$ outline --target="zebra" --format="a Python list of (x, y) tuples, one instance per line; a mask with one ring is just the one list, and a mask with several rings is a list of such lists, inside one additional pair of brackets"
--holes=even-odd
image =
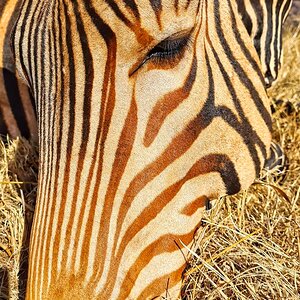
[[(26, 85), (24, 85), (22, 81), (15, 77), (15, 68), (14, 63), (10, 49), (10, 35), (15, 18), (11, 18), (6, 25), (7, 20), (1, 16), (5, 14), (5, 9), (8, 10), (7, 15), (11, 15), (10, 11), (19, 9), (21, 1), (18, 1), (18, 5), (15, 5), (16, 0), (6, 0), (0, 3), (0, 37), (0, 49), (6, 49), (2, 53), (0, 65), (2, 69), (0, 73), (0, 87), (7, 87), (0, 89), (0, 97), (1, 101), (0, 110), (0, 133), (3, 135), (8, 134), (14, 138), (21, 135), (26, 138), (35, 141), (38, 139), (34, 100)], [(269, 88), (277, 77), (280, 68), (282, 57), (282, 26), (292, 5), (292, 0), (276, 0), (272, 1), (244, 0), (238, 0), (237, 3), (239, 12), (256, 49), (260, 59), (262, 66), (263, 73), (265, 77), (266, 86)], [(12, 15), (17, 17), (17, 12)]]
[(21, 1), (11, 0), (2, 0), (0, 3), (0, 134), (4, 135), (8, 134), (12, 137), (15, 138), (20, 135), (28, 139), (37, 140), (37, 123), (33, 99), (27, 85), (15, 75), (16, 71), (13, 55), (10, 48), (10, 38), (12, 29), (17, 17), (17, 13), (20, 8)]
[(282, 61), (282, 26), (287, 17), (292, 5), (293, 0), (237, 0), (238, 9), (243, 21), (252, 40), (260, 59), (262, 69), (267, 87), (271, 87), (273, 82), (277, 79), (278, 74)]
[(37, 0), (8, 0), (6, 6), (16, 21), (11, 34), (14, 69), (29, 88), (36, 105), (40, 149), (38, 194), (30, 245), (29, 269), (26, 299), (153, 299), (164, 294), (174, 300), (180, 293), (182, 273), (186, 263), (185, 257), (208, 201), (247, 188), (259, 174), (270, 152), (271, 136), (271, 113), (258, 57), (251, 40), (239, 16), (235, 0), (190, 0), (186, 1), (156, 0), (106, 0), (102, 1), (56, 0), (41, 1)]

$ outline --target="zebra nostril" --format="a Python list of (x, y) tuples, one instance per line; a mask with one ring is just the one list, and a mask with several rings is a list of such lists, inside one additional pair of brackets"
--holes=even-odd
[(265, 78), (265, 82), (266, 88), (270, 88), (272, 85), (275, 79), (273, 76), (266, 76)]
[[(276, 74), (274, 77), (270, 69), (268, 68), (265, 74), (265, 82), (266, 88), (268, 88), (272, 86), (272, 84), (275, 80), (277, 76)], [(276, 70), (274, 70), (274, 73), (276, 73)]]
[(265, 84), (266, 88), (269, 88), (270, 86), (269, 80), (266, 76), (265, 79)]

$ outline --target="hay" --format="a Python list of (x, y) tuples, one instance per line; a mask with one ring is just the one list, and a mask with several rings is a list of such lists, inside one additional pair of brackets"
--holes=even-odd
[(22, 266), (25, 262), (25, 256), (20, 262), (21, 253), (26, 253), (26, 249), (22, 249), (22, 243), (25, 248), (28, 243), (29, 231), (32, 220), (36, 195), (36, 190), (38, 158), (37, 149), (24, 139), (17, 139), (13, 141), (7, 139), (6, 144), (0, 139), (0, 299), (19, 299), (18, 294), (18, 287), (19, 283), (22, 279), (19, 273), (20, 268), (22, 272)]
[[(283, 66), (277, 83), (269, 92), (272, 101), (282, 99), (283, 103), (276, 103), (277, 110), (274, 116), (274, 137), (284, 148), (290, 160), (289, 170), (282, 185), (275, 181), (274, 177), (270, 173), (264, 181), (259, 180), (246, 191), (234, 196), (221, 198), (213, 209), (204, 215), (203, 226), (198, 233), (193, 250), (189, 249), (191, 258), (189, 267), (186, 271), (183, 290), (184, 298), (189, 300), (194, 299), (300, 299), (300, 174), (300, 155), (299, 150), (300, 140), (299, 117), (300, 87), (300, 68), (296, 68), (300, 63), (300, 27), (294, 26), (300, 22), (291, 21), (286, 33), (284, 44), (285, 56)], [(0, 142), (0, 299), (18, 299), (18, 281), (23, 278), (18, 276), (19, 264), (23, 234), (25, 248), (20, 262), (21, 268), (26, 259), (26, 247), (33, 214), (36, 191), (37, 169), (37, 150), (22, 138), (6, 143)]]

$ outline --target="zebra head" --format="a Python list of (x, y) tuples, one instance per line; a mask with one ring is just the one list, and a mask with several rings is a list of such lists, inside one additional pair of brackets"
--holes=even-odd
[(270, 87), (278, 75), (282, 60), (282, 26), (287, 16), (292, 4), (292, 0), (238, 0), (237, 3), (239, 12), (256, 49), (260, 59), (263, 74), (264, 74), (266, 86)]
[(254, 47), (238, 15), (235, 0), (192, 0), (186, 1), (174, 0), (105, 0), (100, 1), (54, 0), (42, 1), (24, 1), (14, 33), (14, 51), (20, 75), (28, 82), (35, 99), (38, 113), (39, 129), (40, 162), (37, 205), (31, 237), (27, 299), (151, 299), (168, 291), (173, 297), (179, 294), (182, 271), (185, 266), (185, 245), (190, 246), (196, 228), (200, 223), (206, 200), (227, 194), (233, 194), (249, 186), (259, 173), (270, 148), (270, 129), (271, 123), (268, 100)]

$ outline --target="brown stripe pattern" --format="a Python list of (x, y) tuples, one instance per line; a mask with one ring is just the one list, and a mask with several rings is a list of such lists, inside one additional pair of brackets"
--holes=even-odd
[(271, 122), (268, 102), (255, 50), (238, 14), (234, 0), (217, 1), (125, 0), (87, 1), (52, 0), (48, 1), (28, 0), (23, 3), (14, 32), (14, 49), (18, 72), (28, 81), (36, 102), (39, 122), (40, 163), (37, 204), (31, 238), (27, 299), (151, 299), (166, 294), (173, 299), (180, 294), (181, 274), (184, 268), (187, 252), (184, 245), (190, 245), (208, 199), (215, 199), (220, 195), (233, 194), (249, 186), (260, 171), (270, 147), (270, 134)]

